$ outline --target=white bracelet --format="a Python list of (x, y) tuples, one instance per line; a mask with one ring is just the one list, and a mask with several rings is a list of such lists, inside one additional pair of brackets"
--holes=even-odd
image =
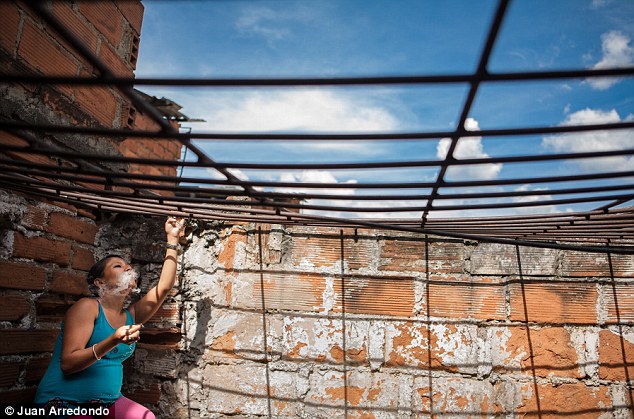
[(96, 344), (95, 343), (92, 347), (92, 350), (94, 355), (96, 359), (97, 360), (101, 360), (101, 357), (98, 357), (96, 353), (95, 348)]

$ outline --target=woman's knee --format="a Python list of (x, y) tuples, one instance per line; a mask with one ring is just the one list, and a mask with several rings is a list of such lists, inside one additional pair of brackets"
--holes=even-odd
[(148, 409), (140, 404), (125, 397), (120, 397), (111, 408), (109, 418), (120, 419), (156, 419), (156, 415)]

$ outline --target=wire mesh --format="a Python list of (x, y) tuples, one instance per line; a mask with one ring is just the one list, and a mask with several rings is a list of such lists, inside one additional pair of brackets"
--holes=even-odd
[[(428, 75), (316, 78), (235, 78), (231, 79), (135, 78), (117, 76), (101, 59), (93, 54), (78, 35), (59, 21), (42, 2), (24, 2), (50, 28), (99, 71), (97, 76), (65, 76), (24, 72), (0, 75), (2, 85), (106, 86), (118, 89), (132, 104), (158, 124), (159, 130), (118, 128), (69, 124), (26, 123), (19, 117), (4, 115), (0, 122), (5, 137), (0, 146), (0, 187), (94, 210), (154, 215), (173, 214), (209, 220), (377, 228), (501, 243), (553, 248), (634, 254), (634, 206), (634, 172), (626, 167), (613, 167), (609, 170), (497, 179), (453, 179), (448, 175), (455, 170), (490, 167), (494, 165), (526, 165), (539, 175), (539, 165), (547, 163), (608, 161), (615, 158), (632, 158), (634, 148), (607, 150), (461, 158), (456, 151), (460, 143), (476, 136), (510, 142), (547, 135), (580, 135), (587, 133), (634, 136), (634, 120), (587, 125), (550, 125), (474, 130), (467, 127), (476, 97), (483, 87), (505, 83), (634, 76), (634, 67), (502, 73), (489, 72), (490, 59), (510, 2), (500, 0), (473, 73)], [(268, 88), (396, 85), (406, 88), (459, 84), (467, 86), (466, 96), (453, 130), (392, 133), (267, 133), (181, 132), (134, 88), (143, 86)], [(290, 143), (315, 142), (435, 142), (444, 138), (447, 146), (444, 158), (390, 161), (331, 161), (318, 163), (218, 161), (199, 144), (217, 141), (251, 143), (271, 141)], [(52, 143), (45, 138), (64, 135), (95, 141), (105, 138), (159, 141), (164, 138), (180, 142), (191, 158), (184, 162), (83, 151)], [(284, 181), (279, 173), (307, 170), (359, 171), (374, 180), (350, 184), (341, 182)], [(411, 177), (406, 181), (376, 181), (387, 170), (402, 170)], [(184, 176), (151, 175), (149, 168), (189, 169)], [(426, 170), (431, 180), (419, 181), (416, 172)], [(273, 176), (242, 176), (245, 172), (277, 174)], [(147, 169), (133, 172), (120, 169), (132, 165)], [(576, 209), (562, 213), (561, 205)]]

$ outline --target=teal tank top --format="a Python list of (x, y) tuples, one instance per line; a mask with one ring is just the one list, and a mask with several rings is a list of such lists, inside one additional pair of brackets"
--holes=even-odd
[[(61, 356), (64, 327), (63, 321), (54, 349), (49, 367), (39, 385), (35, 399), (35, 403), (45, 403), (53, 399), (60, 399), (73, 402), (84, 403), (95, 401), (110, 403), (122, 396), (121, 391), (123, 376), (123, 369), (122, 362), (131, 356), (137, 344), (119, 344), (97, 361), (87, 368), (79, 372), (65, 376), (61, 369)], [(86, 347), (89, 348), (110, 336), (116, 330), (108, 323), (101, 305), (99, 302), (99, 314), (94, 324), (94, 329)], [(126, 325), (134, 324), (134, 320), (130, 312), (126, 308)]]

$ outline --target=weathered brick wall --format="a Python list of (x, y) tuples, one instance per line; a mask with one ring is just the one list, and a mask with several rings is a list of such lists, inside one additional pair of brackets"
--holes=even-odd
[[(127, 363), (125, 394), (152, 407), (162, 417), (265, 416), (342, 417), (426, 416), (445, 412), (457, 417), (566, 414), (570, 417), (628, 417), (632, 391), (625, 382), (634, 376), (634, 264), (632, 257), (531, 249), (512, 247), (417, 237), (398, 233), (344, 230), (343, 243), (339, 230), (265, 228), (260, 236), (254, 225), (206, 226), (201, 223), (184, 255), (185, 267), (180, 285), (145, 330), (134, 358)], [(98, 225), (93, 214), (68, 206), (0, 192), (0, 401), (30, 401), (47, 364), (58, 327), (68, 306), (86, 293), (83, 278), (94, 258), (115, 250), (131, 260), (144, 272), (146, 290), (160, 267), (162, 247), (161, 220), (122, 217)], [(0, 114), (27, 122), (150, 129), (157, 125), (133, 108), (119, 92), (110, 87), (0, 85)], [(144, 7), (138, 2), (85, 2), (49, 2), (52, 12), (85, 41), (87, 46), (118, 75), (133, 75)], [(0, 70), (7, 73), (36, 71), (48, 74), (91, 75), (94, 69), (20, 2), (0, 2)], [(78, 151), (176, 159), (181, 148), (174, 142), (55, 135), (52, 141)], [(26, 145), (24, 140), (0, 131), (1, 144)], [(150, 169), (132, 166), (130, 172), (174, 174), (174, 169)], [(59, 164), (45, 156), (12, 155), (45, 164)], [(259, 240), (263, 243), (261, 266)]]
[(184, 255), (184, 267), (180, 290), (183, 337), (179, 351), (165, 352), (163, 361), (152, 358), (160, 353), (143, 351), (139, 356), (153, 360), (151, 365), (134, 360), (144, 377), (155, 376), (158, 403), (154, 408), (164, 417), (267, 416), (320, 417), (418, 417), (444, 413), (451, 417), (506, 416), (630, 417), (631, 389), (625, 381), (634, 377), (634, 260), (633, 256), (608, 255), (465, 242), (382, 231), (269, 226), (237, 225), (196, 231)]
[[(0, 190), (0, 402), (32, 402), (38, 384), (48, 365), (60, 324), (68, 308), (78, 299), (90, 295), (85, 280), (86, 273), (95, 261), (111, 253), (118, 254), (130, 261), (141, 273), (140, 287), (145, 293), (156, 283), (163, 260), (165, 237), (163, 219), (119, 216), (112, 220), (98, 224), (86, 214), (78, 213), (75, 208), (37, 201)], [(125, 395), (143, 403), (155, 404), (157, 392), (151, 393), (152, 385), (139, 374), (158, 362), (165, 366), (165, 351), (173, 352), (181, 338), (178, 304), (171, 295), (159, 311), (147, 324), (135, 359), (124, 365), (137, 371), (133, 384), (125, 389)]]
[[(162, 259), (164, 236), (161, 219), (156, 229), (155, 220), (136, 219), (132, 235), (120, 216), (113, 223), (98, 213), (60, 203), (43, 200), (0, 189), (0, 401), (31, 401), (37, 385), (47, 366), (60, 323), (68, 307), (87, 293), (84, 278), (93, 261), (109, 252), (117, 252), (127, 257), (153, 279)], [(130, 106), (129, 100), (115, 88), (62, 85), (2, 84), (0, 88), (0, 117), (28, 123), (61, 125), (100, 126), (111, 128), (157, 129), (158, 125), (147, 116)], [(118, 76), (132, 77), (136, 65), (143, 14), (141, 1), (79, 1), (52, 1), (44, 4), (63, 24), (81, 38), (89, 50), (101, 60)], [(96, 75), (95, 68), (21, 2), (0, 1), (0, 70), (3, 74)], [(135, 140), (59, 133), (40, 137), (39, 142), (83, 153), (178, 160), (181, 146), (175, 141), (147, 139)], [(168, 326), (175, 307), (166, 303), (154, 325), (150, 324), (145, 339), (149, 342), (166, 343), (180, 340), (178, 330)], [(50, 153), (34, 154), (6, 151), (6, 157), (59, 167), (69, 164), (62, 159), (50, 157)], [(107, 168), (135, 173), (176, 175), (176, 168), (164, 168), (157, 172), (152, 167), (103, 163)], [(0, 130), (0, 145), (26, 146), (30, 143), (18, 136)], [(142, 392), (131, 390), (127, 394), (144, 401)], [(92, 182), (90, 188), (105, 187)], [(120, 237), (129, 239), (121, 245)], [(119, 225), (122, 230), (112, 231)]]
[(0, 238), (1, 242), (0, 267), (0, 367), (1, 372), (0, 401), (32, 401), (36, 386), (48, 365), (60, 322), (66, 310), (76, 299), (89, 294), (84, 278), (86, 272), (93, 263), (94, 243), (98, 228), (92, 219), (79, 215), (75, 209), (26, 199), (19, 196), (0, 191)]
[[(0, 115), (24, 122), (64, 125), (99, 126), (145, 130), (158, 130), (158, 124), (139, 110), (134, 108), (126, 97), (114, 87), (71, 85), (5, 85), (0, 86)], [(83, 41), (86, 47), (116, 75), (124, 77), (134, 77), (144, 8), (140, 1), (82, 1), (78, 2), (54, 1), (47, 5), (52, 14)], [(0, 6), (0, 71), (9, 74), (31, 74), (85, 76), (98, 75), (97, 70), (30, 10), (19, 2), (1, 1)], [(90, 153), (120, 154), (131, 157), (157, 158), (174, 161), (179, 159), (181, 147), (178, 141), (155, 139), (116, 139), (112, 137), (79, 136), (58, 134), (53, 141), (76, 151)], [(176, 168), (132, 165), (126, 171), (154, 175), (176, 175)], [(27, 145), (23, 140), (3, 132), (0, 135), (0, 144)], [(36, 157), (19, 154), (24, 159), (50, 164), (56, 162), (45, 156)]]

